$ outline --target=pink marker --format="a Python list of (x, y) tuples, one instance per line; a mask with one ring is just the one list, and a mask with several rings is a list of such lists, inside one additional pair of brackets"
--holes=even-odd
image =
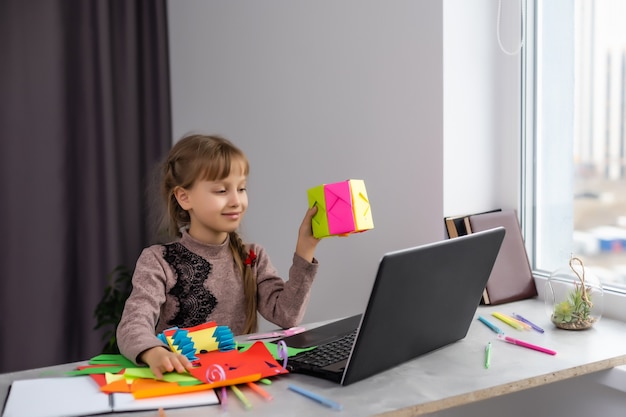
[(268, 333), (254, 334), (247, 337), (248, 340), (254, 340), (281, 337), (291, 336), (305, 331), (305, 327), (293, 327), (288, 329), (280, 331), (276, 331)]
[(556, 351), (539, 346), (513, 338), (508, 336), (504, 336), (504, 334), (498, 334), (498, 338), (510, 343), (530, 349), (552, 355), (556, 355)]

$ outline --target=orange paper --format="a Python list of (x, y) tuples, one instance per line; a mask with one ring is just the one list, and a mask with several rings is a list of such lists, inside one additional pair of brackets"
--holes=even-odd
[(128, 384), (125, 379), (119, 379), (121, 380), (114, 381), (108, 384), (102, 385), (100, 388), (100, 390), (107, 393), (122, 392), (128, 393), (131, 392), (131, 385)]
[[(259, 374), (253, 374), (244, 377), (221, 381), (209, 384), (194, 385), (188, 386), (181, 386), (176, 383), (172, 383), (152, 380), (151, 381), (159, 384), (152, 384), (149, 386), (134, 387), (130, 388), (135, 399), (155, 397), (178, 394), (191, 392), (195, 392), (212, 389), (224, 386), (236, 385), (259, 380), (262, 376)], [(133, 386), (138, 382), (148, 381), (146, 380), (136, 380)]]

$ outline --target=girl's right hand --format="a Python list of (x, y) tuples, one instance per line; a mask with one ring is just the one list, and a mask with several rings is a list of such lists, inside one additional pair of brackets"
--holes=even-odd
[(161, 346), (157, 346), (146, 350), (139, 355), (140, 361), (148, 365), (157, 379), (163, 379), (163, 372), (171, 372), (175, 371), (179, 373), (183, 373), (193, 368), (193, 366), (189, 360), (185, 356), (178, 353), (172, 352)]
[(318, 209), (316, 205), (308, 209), (300, 226), (298, 236), (296, 247), (296, 254), (303, 258), (309, 262), (313, 261), (315, 250), (321, 239), (314, 237), (312, 229), (312, 220)]

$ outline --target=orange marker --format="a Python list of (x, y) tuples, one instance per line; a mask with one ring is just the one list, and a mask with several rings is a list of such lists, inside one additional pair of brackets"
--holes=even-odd
[(260, 395), (267, 400), (272, 400), (273, 397), (265, 390), (257, 385), (253, 382), (247, 382), (247, 385), (254, 391)]

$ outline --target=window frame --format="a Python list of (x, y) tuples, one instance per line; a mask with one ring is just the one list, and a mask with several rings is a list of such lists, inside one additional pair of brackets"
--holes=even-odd
[[(537, 286), (540, 299), (544, 299), (545, 285), (549, 276), (549, 271), (538, 269), (537, 264), (537, 243), (539, 222), (537, 220), (538, 185), (541, 178), (537, 171), (540, 167), (538, 162), (539, 142), (539, 136), (538, 127), (541, 122), (541, 104), (537, 101), (541, 80), (538, 74), (540, 64), (537, 58), (539, 47), (541, 22), (542, 16), (539, 10), (543, 0), (526, 0), (525, 5), (525, 34), (524, 47), (521, 54), (521, 96), (520, 151), (521, 158), (520, 169), (520, 220), (531, 265)], [(626, 288), (608, 285), (604, 285), (603, 310), (603, 316), (626, 321)]]

